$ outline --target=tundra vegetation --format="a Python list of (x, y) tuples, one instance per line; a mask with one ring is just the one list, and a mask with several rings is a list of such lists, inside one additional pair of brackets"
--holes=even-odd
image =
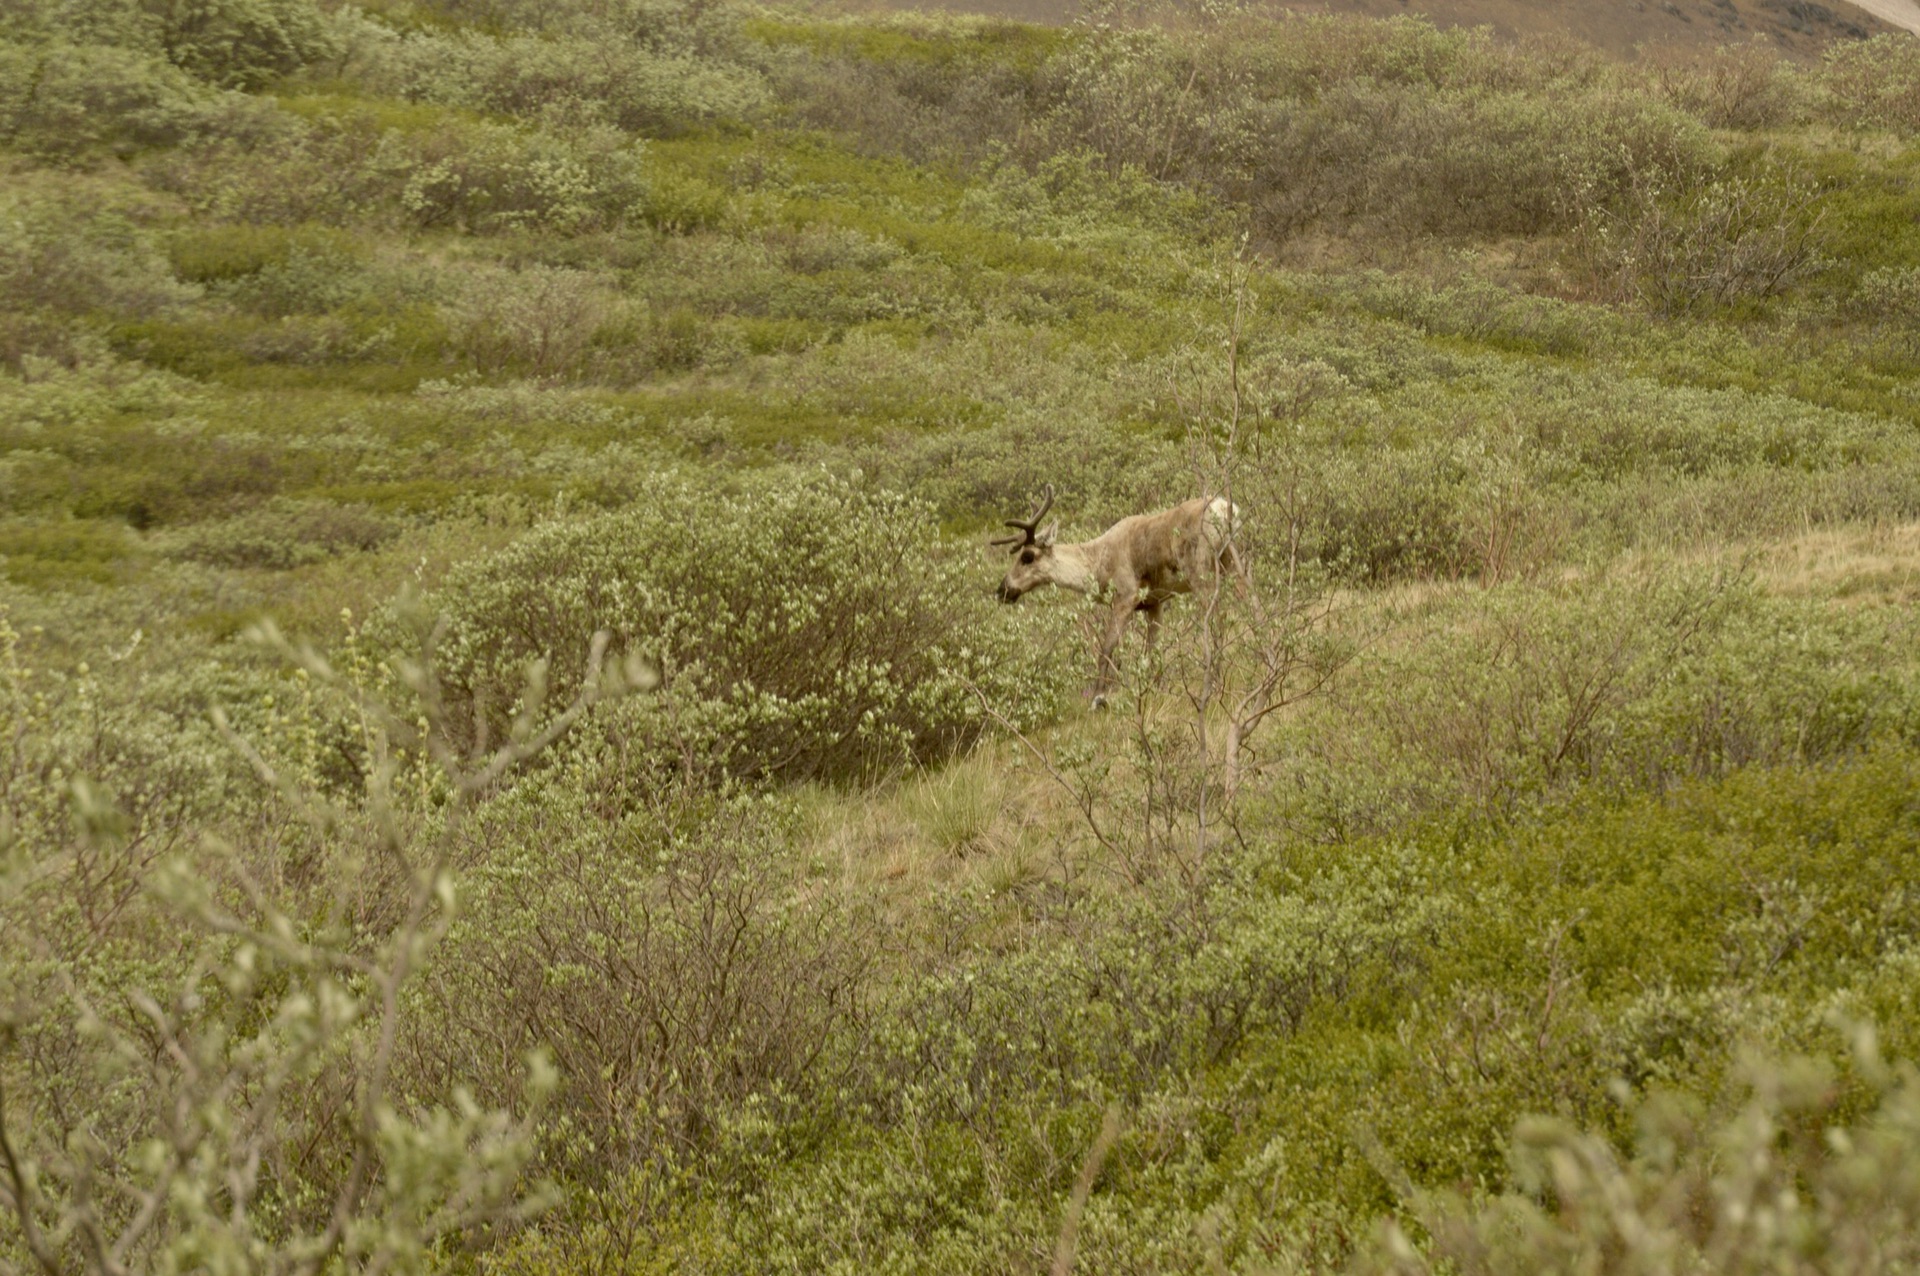
[[(1920, 1229), (1920, 235), (1920, 43), (1874, 39), (1795, 65), (1754, 48), (1624, 63), (1583, 48), (1391, 21), (1108, 9), (1069, 29), (690, 0), (5, 0), (0, 72), (0, 1271), (77, 1272), (1907, 1271)], [(1232, 498), (1252, 586), (1174, 599), (1153, 652), (1133, 634), (1104, 714), (1081, 703), (1101, 614), (1066, 593), (1001, 608), (990, 535), (1052, 484), (1069, 541), (1204, 492)]]

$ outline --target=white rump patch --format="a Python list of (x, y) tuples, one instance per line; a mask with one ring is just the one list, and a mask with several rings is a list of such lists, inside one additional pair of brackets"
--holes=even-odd
[(1230, 533), (1242, 524), (1243, 514), (1239, 507), (1223, 497), (1215, 497), (1210, 502), (1203, 517), (1203, 530), (1210, 547), (1216, 554), (1227, 543)]

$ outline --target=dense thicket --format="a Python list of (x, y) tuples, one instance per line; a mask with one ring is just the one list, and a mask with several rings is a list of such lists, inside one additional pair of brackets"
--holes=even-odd
[[(1868, 40), (1797, 67), (1754, 47), (1634, 62), (1429, 25), (1216, 12), (1065, 27), (643, 0), (8, 2), (0, 30), (0, 1264), (51, 1271), (559, 1271), (1830, 1270), (1912, 1260), (1920, 695), (1910, 612), (1920, 574), (1920, 53), (1912, 41)], [(1251, 582), (1172, 603), (1157, 648), (1130, 641), (1108, 713), (1081, 707), (1097, 614), (1066, 598), (1000, 607), (982, 537), (1051, 485), (1067, 539), (1206, 489), (1240, 501)]]

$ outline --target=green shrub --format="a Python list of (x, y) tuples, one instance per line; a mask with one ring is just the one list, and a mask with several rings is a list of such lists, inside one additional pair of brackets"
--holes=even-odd
[(883, 23), (810, 22), (803, 26), (759, 18), (750, 24), (751, 33), (775, 46), (769, 74), (779, 86), (779, 95), (802, 123), (852, 138), (860, 148), (935, 164), (981, 158), (997, 145), (1011, 145), (1043, 99), (1043, 64), (1073, 37), (1028, 26), (924, 13), (898, 13)]
[(1323, 463), (1303, 497), (1304, 552), (1336, 571), (1370, 583), (1431, 576), (1457, 576), (1483, 565), (1475, 561), (1467, 513), (1466, 478), (1457, 455), (1439, 448), (1422, 448), (1365, 456), (1336, 456)]
[(719, 228), (724, 222), (730, 208), (726, 190), (696, 177), (667, 169), (653, 174), (643, 207), (642, 215), (648, 224), (666, 234), (682, 234)]
[[(1730, 45), (1699, 51), (1652, 51), (1644, 61), (1654, 86), (1668, 100), (1716, 129), (1758, 130), (1802, 122), (1812, 114), (1818, 96), (1815, 83), (1779, 52), (1756, 39), (1740, 46)], [(1830, 46), (1830, 57), (1846, 46), (1841, 41)]]
[(73, 159), (107, 143), (138, 147), (174, 144), (192, 135), (210, 115), (216, 95), (157, 56), (128, 49), (72, 43), (60, 40), (29, 44), (0, 39), (0, 141), (25, 153), (51, 159)]
[(1361, 24), (1334, 20), (1256, 29), (1238, 23), (1194, 35), (1112, 28), (1094, 30), (1047, 66), (1051, 105), (1032, 136), (1054, 152), (1080, 145), (1160, 179), (1178, 180), (1218, 194), (1248, 210), (1257, 229), (1280, 238), (1317, 223), (1343, 227), (1357, 223), (1443, 234), (1533, 233), (1565, 224), (1582, 204), (1658, 175), (1684, 178), (1700, 172), (1712, 155), (1709, 139), (1697, 120), (1601, 73), (1597, 63), (1498, 50), (1482, 36), (1438, 32), (1418, 21)]
[(1414, 276), (1370, 270), (1355, 276), (1301, 281), (1310, 289), (1343, 300), (1350, 297), (1369, 312), (1407, 321), (1429, 334), (1461, 337), (1499, 349), (1527, 353), (1567, 356), (1589, 355), (1611, 350), (1630, 330), (1617, 314), (1601, 305), (1573, 303), (1519, 292), (1485, 279), (1470, 277), (1437, 288)]
[(533, 1050), (549, 1052), (561, 1074), (546, 1156), (577, 1184), (617, 1184), (627, 1173), (704, 1153), (727, 1114), (762, 1102), (833, 1101), (824, 1093), (840, 1036), (868, 998), (877, 954), (869, 919), (832, 892), (814, 891), (787, 850), (792, 818), (777, 801), (690, 792), (670, 786), (636, 795), (632, 809), (609, 815), (608, 792), (634, 792), (626, 758), (611, 747), (576, 750), (557, 783), (529, 782), (481, 809), (469, 834), (461, 913), (434, 972), (414, 991), (418, 1012), (402, 1049), (403, 1064), (426, 1084), (454, 1059), (483, 1102), (511, 1104), (522, 1085), (520, 1059)]
[(1913, 47), (1913, 42), (1904, 35), (1882, 35), (1862, 42), (1837, 42), (1827, 50), (1817, 80), (1831, 97), (1826, 112), (1835, 122), (1851, 127), (1870, 125), (1909, 135), (1920, 132), (1920, 55)]
[(1354, 678), (1324, 706), (1334, 716), (1294, 743), (1334, 812), (1350, 801), (1359, 823), (1466, 806), (1504, 819), (1587, 787), (1661, 789), (1691, 776), (1719, 776), (1747, 766), (1810, 763), (1851, 755), (1880, 737), (1911, 732), (1917, 710), (1905, 665), (1886, 654), (1884, 632), (1872, 621), (1825, 615), (1803, 605), (1768, 600), (1748, 588), (1704, 579), (1655, 577), (1641, 582), (1610, 580), (1570, 595), (1548, 587), (1508, 584), (1431, 629), (1420, 645), (1383, 657), (1380, 670), (1357, 666)]
[(231, 519), (196, 525), (175, 535), (163, 548), (172, 556), (213, 565), (286, 571), (349, 552), (375, 549), (393, 538), (399, 530), (392, 521), (362, 507), (275, 498), (257, 509)]
[(213, 227), (190, 226), (177, 229), (166, 240), (167, 255), (177, 276), (185, 281), (203, 284), (233, 282), (285, 261), (295, 252), (337, 250), (344, 237), (322, 228), (303, 229), (268, 225), (239, 224)]
[(199, 79), (223, 88), (254, 90), (339, 51), (333, 32), (314, 0), (146, 0), (135, 5), (154, 21), (157, 37), (170, 60)]
[(426, 10), (436, 21), (416, 23), (422, 27), (457, 25), (485, 31), (533, 31), (556, 35), (594, 35), (605, 40), (629, 42), (644, 48), (728, 59), (743, 51), (740, 33), (741, 11), (729, 3), (713, 3), (706, 0), (620, 0), (610, 5), (591, 0), (435, 0)]
[[(9, 10), (10, 34), (58, 57), (80, 54), (101, 71), (113, 68), (125, 72), (157, 56), (205, 84), (226, 89), (257, 90), (272, 80), (340, 52), (333, 26), (311, 0), (102, 0), (78, 6), (55, 0), (18, 0)], [(142, 68), (120, 91), (156, 83), (152, 68)]]
[[(1215, 1088), (1206, 1078), (1252, 1042), (1298, 1042), (1303, 1053), (1324, 1059), (1329, 1039), (1312, 1028), (1417, 983), (1439, 936), (1457, 922), (1460, 903), (1441, 882), (1422, 877), (1405, 856), (1363, 848), (1314, 881), (1285, 874), (1265, 847), (1247, 847), (1237, 863), (1217, 862), (1182, 884), (1169, 877), (1148, 892), (1068, 887), (1057, 906), (1016, 912), (1026, 939), (1016, 947), (972, 940), (995, 906), (971, 893), (944, 893), (934, 900), (923, 970), (850, 1030), (851, 1056), (838, 1056), (841, 1116), (821, 1134), (821, 1102), (746, 1104), (723, 1119), (695, 1177), (708, 1189), (696, 1198), (663, 1174), (629, 1186), (631, 1207), (664, 1216), (657, 1259), (680, 1268), (823, 1270), (838, 1258), (867, 1271), (1017, 1270), (1018, 1257), (1052, 1250), (1062, 1210), (1110, 1103), (1133, 1115), (1090, 1200), (1081, 1250), (1090, 1263), (1149, 1271), (1202, 1265), (1201, 1255), (1238, 1245), (1244, 1218), (1214, 1213), (1228, 1234), (1209, 1245), (1204, 1216), (1234, 1176), (1233, 1126), (1253, 1093), (1283, 1088), (1290, 1113), (1281, 1139), (1302, 1138), (1302, 1161), (1323, 1151), (1298, 1111), (1304, 1091), (1276, 1081), (1265, 1067)], [(1237, 1178), (1257, 1200), (1279, 1193), (1282, 1168), (1271, 1160)], [(601, 1222), (581, 1237), (603, 1255), (614, 1238)], [(1325, 1191), (1306, 1169), (1295, 1182)], [(1369, 1066), (1349, 1055), (1334, 1067)]]
[(1061, 515), (1074, 535), (1096, 535), (1118, 518), (1183, 498), (1192, 481), (1187, 460), (1176, 447), (1145, 432), (1069, 417), (887, 438), (875, 445), (848, 449), (861, 469), (932, 504), (943, 520), (960, 526), (1021, 515), (1048, 483), (1056, 485)]
[(85, 199), (78, 192), (36, 195), (9, 193), (0, 196), (0, 292), (8, 299), (9, 309), (49, 311), (65, 315), (87, 315), (104, 311), (131, 311), (149, 315), (172, 310), (197, 296), (197, 289), (173, 278), (159, 240), (126, 208)]
[[(32, 354), (23, 356), (19, 377), (0, 374), (0, 426), (11, 445), (30, 444), (49, 432), (95, 423), (125, 412), (160, 417), (176, 414), (197, 401), (197, 389), (177, 376), (116, 357), (92, 339), (79, 343), (68, 362), (59, 362)], [(60, 441), (70, 445), (78, 441), (69, 436)]]
[(518, 271), (476, 270), (466, 275), (450, 308), (455, 339), (483, 370), (507, 369), (545, 378), (575, 372), (597, 330), (616, 305), (608, 278), (587, 271), (530, 266)]
[(1857, 317), (1892, 330), (1909, 329), (1920, 323), (1920, 265), (1900, 268), (1882, 268), (1868, 272), (1861, 277), (1854, 294), (1846, 308)]
[(455, 36), (417, 34), (373, 48), (361, 75), (371, 87), (415, 100), (431, 101), (531, 119), (572, 117), (602, 122), (649, 136), (666, 136), (719, 122), (742, 122), (759, 114), (766, 103), (766, 89), (754, 69), (681, 51), (651, 48), (610, 31), (574, 37), (499, 37), (467, 33)]
[(138, 556), (138, 547), (124, 525), (92, 520), (66, 520), (55, 522), (8, 520), (0, 523), (0, 572), (15, 583), (40, 588), (112, 583), (124, 580)]
[(207, 286), (211, 293), (268, 318), (324, 313), (356, 303), (363, 309), (394, 309), (431, 291), (426, 282), (403, 271), (376, 271), (353, 239), (332, 228), (237, 224), (179, 229), (167, 239), (167, 253), (179, 278)]
[[(391, 1084), (399, 995), (444, 930), (446, 838), (423, 837), (392, 813), (394, 792), (333, 808), (325, 838), (310, 837), (294, 810), (314, 811), (318, 792), (273, 794), (216, 732), (207, 707), (225, 700), (254, 744), (247, 757), (281, 766), (291, 786), (306, 780), (298, 745), (289, 757), (262, 736), (303, 735), (318, 668), (284, 679), (201, 659), (181, 663), (171, 634), (143, 643), (144, 630), (67, 672), (23, 661), (19, 635), (0, 615), (0, 717), (14, 735), (0, 760), (0, 791), (10, 842), (0, 862), (0, 919), (10, 939), (0, 955), (9, 1008), (0, 1036), (0, 1065), (6, 1073), (7, 1227), (0, 1252), (46, 1269), (195, 1267), (293, 1274), (322, 1252), (349, 1264), (410, 1270), (472, 1224), (521, 1216), (532, 1121), (452, 1096), (403, 1096)], [(355, 743), (386, 757), (385, 741), (360, 713)], [(538, 1107), (539, 1085), (514, 1108)], [(167, 1042), (157, 1057), (136, 1043)]]
[(483, 231), (536, 226), (567, 233), (616, 226), (638, 211), (649, 187), (638, 147), (613, 129), (587, 128), (568, 138), (477, 123), (463, 128), (448, 128), (402, 141), (396, 134), (387, 133), (377, 165), (401, 179), (397, 195), (399, 207), (411, 222), (422, 227), (451, 226)]
[(1035, 649), (1036, 628), (993, 604), (981, 573), (939, 548), (922, 506), (827, 477), (787, 476), (754, 483), (737, 494), (664, 479), (640, 487), (628, 512), (537, 531), (506, 552), (456, 570), (435, 605), (448, 617), (438, 661), (447, 692), (462, 708), (456, 720), (490, 719), (498, 731), (514, 708), (528, 660), (545, 660), (548, 684), (561, 696), (577, 681), (589, 634), (610, 628), (623, 648), (661, 670), (662, 694), (620, 706), (602, 727), (628, 738), (638, 760), (780, 778), (864, 779), (962, 747), (983, 729), (975, 688), (1023, 722), (1051, 715), (1064, 689), (1066, 651)]
[(1792, 1274), (1907, 1266), (1919, 1260), (1913, 1222), (1920, 1213), (1920, 1181), (1911, 1170), (1920, 1141), (1920, 1078), (1910, 1064), (1887, 1066), (1864, 1028), (1856, 1070), (1864, 1074), (1873, 1106), (1854, 1119), (1835, 1068), (1828, 1061), (1750, 1059), (1743, 1068), (1745, 1095), (1735, 1111), (1708, 1114), (1682, 1096), (1668, 1094), (1638, 1105), (1635, 1155), (1625, 1158), (1611, 1142), (1561, 1120), (1530, 1118), (1515, 1129), (1510, 1146), (1514, 1188), (1487, 1200), (1452, 1191), (1418, 1192), (1406, 1206), (1429, 1240), (1419, 1247), (1395, 1224), (1351, 1271), (1405, 1276), (1442, 1271), (1571, 1273), (1595, 1270), (1764, 1271)]
[(1732, 175), (1669, 192), (1657, 181), (1639, 181), (1623, 192), (1615, 206), (1590, 201), (1585, 208), (1575, 249), (1599, 282), (1617, 299), (1636, 299), (1667, 315), (1763, 299), (1784, 291), (1825, 266), (1824, 193), (1818, 185), (1788, 170), (1748, 176)]
[(375, 109), (360, 107), (341, 113), (323, 113), (310, 124), (288, 116), (261, 137), (222, 140), (153, 165), (154, 184), (178, 193), (205, 215), (230, 223), (341, 224), (373, 219), (421, 228), (492, 232), (535, 228), (569, 234), (613, 228), (638, 215), (649, 186), (638, 143), (614, 128), (590, 125), (559, 134), (463, 118), (456, 113), (434, 110), (431, 120), (393, 127)]

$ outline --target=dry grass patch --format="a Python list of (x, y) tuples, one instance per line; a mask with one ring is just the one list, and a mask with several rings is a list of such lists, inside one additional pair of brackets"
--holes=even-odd
[(992, 849), (1004, 799), (997, 776), (985, 759), (975, 757), (922, 775), (906, 792), (904, 802), (926, 848), (935, 855), (961, 860)]
[[(800, 792), (804, 834), (810, 858), (853, 888), (885, 901), (889, 911), (901, 916), (912, 913), (931, 888), (976, 886), (993, 895), (1013, 894), (1044, 881), (1065, 863), (1089, 853), (1087, 831), (1070, 795), (1015, 742), (992, 739), (943, 767), (915, 772), (882, 789), (853, 794), (812, 787)], [(1092, 736), (1108, 748), (1115, 723), (1112, 716), (1088, 713), (1049, 730), (1036, 743), (1050, 750), (1063, 740)]]
[(1759, 582), (1771, 592), (1794, 597), (1822, 597), (1853, 606), (1908, 606), (1920, 600), (1920, 522), (1816, 529), (1755, 550), (1752, 565)]

